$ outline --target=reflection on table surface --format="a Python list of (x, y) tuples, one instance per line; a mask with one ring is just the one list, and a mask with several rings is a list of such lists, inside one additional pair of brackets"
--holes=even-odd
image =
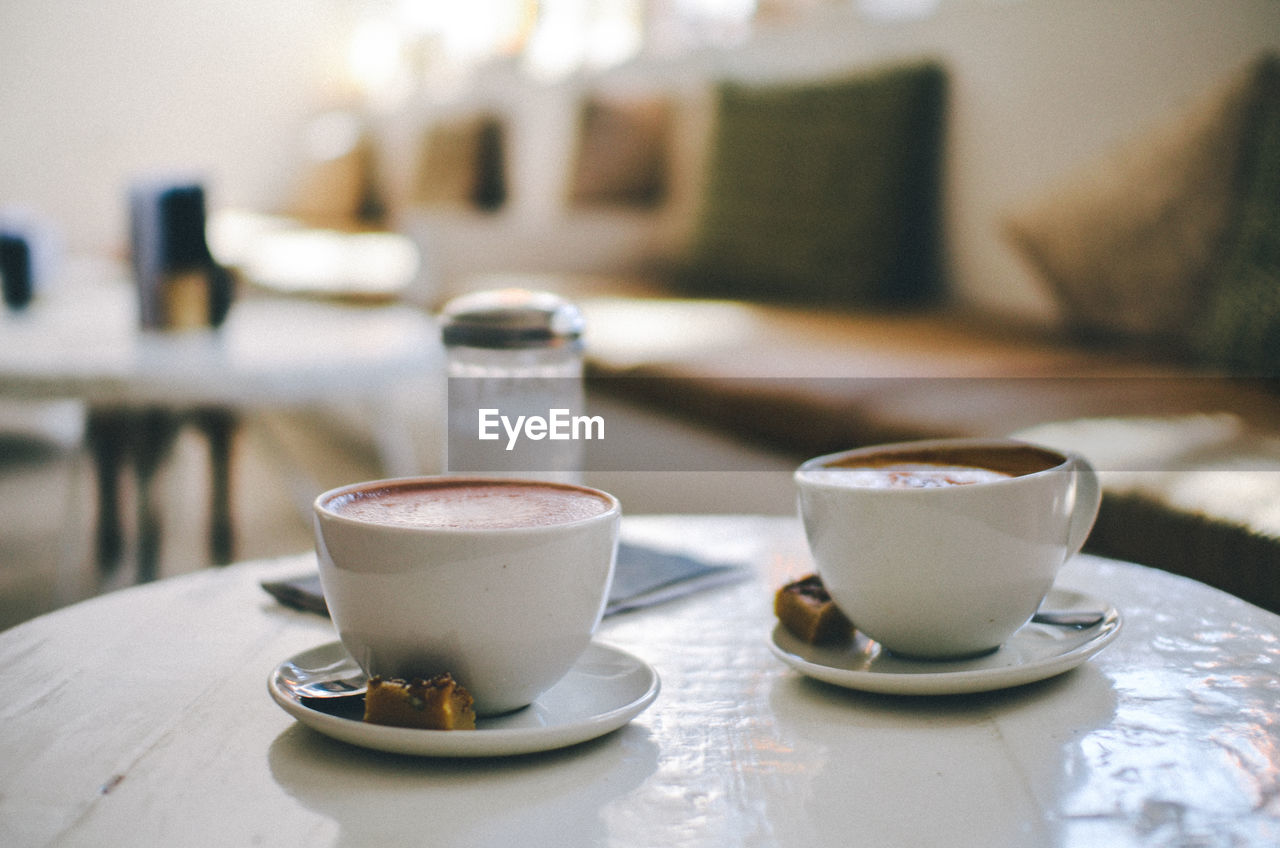
[(80, 263), (21, 312), (0, 312), (5, 344), (0, 347), (0, 392), (33, 396), (75, 396), (91, 403), (153, 403), (180, 404), (301, 402), (347, 393), (368, 394), (389, 382), (419, 373), (426, 367), (441, 367), (442, 354), (434, 321), (419, 308), (393, 305), (360, 306), (312, 299), (253, 296), (238, 298), (221, 328), (167, 332), (140, 330), (135, 290), (122, 267), (109, 263)]
[(335, 741), (296, 723), (267, 697), (265, 678), (283, 658), (336, 638), (327, 619), (279, 607), (258, 584), (313, 568), (312, 555), (237, 565), (126, 590), (31, 621), (0, 635), (0, 667), (16, 693), (3, 708), (0, 743), (10, 765), (0, 777), (0, 841), (11, 844), (93, 841), (97, 844), (317, 844), (568, 845), (1274, 845), (1280, 835), (1280, 671), (1280, 618), (1194, 581), (1124, 563), (1082, 555), (1065, 568), (1058, 585), (1106, 598), (1125, 616), (1118, 639), (1076, 670), (1043, 682), (997, 692), (943, 697), (907, 697), (861, 693), (808, 680), (777, 660), (768, 649), (773, 588), (812, 569), (798, 523), (791, 518), (630, 516), (624, 520), (624, 538), (752, 567), (752, 579), (606, 619), (597, 638), (649, 661), (663, 678), (655, 704), (618, 732), (575, 747), (538, 755), (490, 760), (429, 759), (374, 752)]

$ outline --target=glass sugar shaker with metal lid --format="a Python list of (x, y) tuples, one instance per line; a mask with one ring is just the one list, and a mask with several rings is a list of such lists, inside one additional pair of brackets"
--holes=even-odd
[(448, 378), (448, 439), (446, 465), (447, 473), (530, 478), (574, 483), (581, 482), (585, 440), (592, 437), (583, 409), (583, 315), (575, 305), (556, 294), (513, 288), (472, 293), (449, 301), (440, 315)]

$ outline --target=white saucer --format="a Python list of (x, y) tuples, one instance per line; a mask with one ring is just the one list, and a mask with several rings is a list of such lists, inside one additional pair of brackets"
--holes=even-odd
[(363, 699), (346, 700), (356, 710), (327, 710), (320, 699), (301, 699), (282, 683), (283, 676), (297, 673), (289, 668), (325, 669), (339, 675), (359, 674), (359, 668), (339, 642), (333, 642), (302, 652), (277, 666), (267, 684), (274, 701), (305, 725), (334, 738), (363, 747), (405, 754), (448, 757), (491, 757), (545, 751), (584, 742), (620, 728), (655, 701), (661, 685), (654, 669), (630, 653), (594, 642), (561, 681), (524, 709), (500, 716), (478, 719), (476, 731), (438, 731), (375, 725), (360, 720)]
[(1083, 630), (1047, 624), (1028, 623), (995, 652), (975, 658), (956, 661), (913, 660), (892, 655), (859, 632), (851, 643), (837, 646), (817, 646), (805, 643), (780, 624), (773, 629), (770, 647), (775, 655), (793, 668), (810, 677), (847, 688), (887, 694), (938, 695), (980, 692), (1022, 685), (1055, 676), (1078, 666), (1114, 639), (1121, 629), (1121, 615), (1110, 603), (1079, 592), (1054, 587), (1041, 606), (1046, 610), (1104, 610), (1103, 622)]

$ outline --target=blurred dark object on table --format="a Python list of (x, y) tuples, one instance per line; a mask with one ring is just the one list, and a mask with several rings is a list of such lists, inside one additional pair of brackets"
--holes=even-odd
[(34, 278), (30, 243), (23, 234), (4, 229), (0, 231), (0, 281), (3, 285), (3, 296), (5, 304), (10, 308), (19, 309), (26, 306), (30, 301), (34, 293)]
[(139, 316), (142, 327), (154, 329), (187, 329), (205, 326), (218, 327), (225, 318), (233, 297), (233, 280), (231, 274), (214, 260), (207, 243), (204, 187), (196, 182), (159, 179), (137, 182), (130, 191), (131, 258), (139, 295)]

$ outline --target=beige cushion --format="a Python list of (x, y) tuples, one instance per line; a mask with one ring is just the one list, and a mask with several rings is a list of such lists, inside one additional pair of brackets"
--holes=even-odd
[(412, 200), (427, 206), (452, 206), (475, 207), (490, 210), (500, 207), (506, 200), (505, 132), (500, 119), (492, 115), (476, 115), (445, 120), (432, 126), (425, 136), (420, 153)]
[[(282, 212), (312, 225), (339, 227), (376, 223), (384, 212), (375, 183), (375, 152), (368, 133), (350, 127), (349, 138), (337, 149), (308, 150), (303, 160), (300, 175)], [(318, 121), (342, 121), (341, 117), (323, 116)]]
[(1258, 70), (1251, 64), (1159, 125), (1151, 127), (1062, 180), (1006, 218), (1006, 234), (1052, 289), (1070, 326), (1094, 334), (1186, 345), (1205, 302), (1207, 281), (1241, 194), (1239, 175), (1245, 130)]
[(569, 193), (570, 204), (577, 206), (620, 206), (649, 207), (661, 203), (667, 195), (672, 115), (672, 107), (668, 99), (658, 96), (608, 97), (595, 94), (584, 102), (579, 119), (577, 144)]

